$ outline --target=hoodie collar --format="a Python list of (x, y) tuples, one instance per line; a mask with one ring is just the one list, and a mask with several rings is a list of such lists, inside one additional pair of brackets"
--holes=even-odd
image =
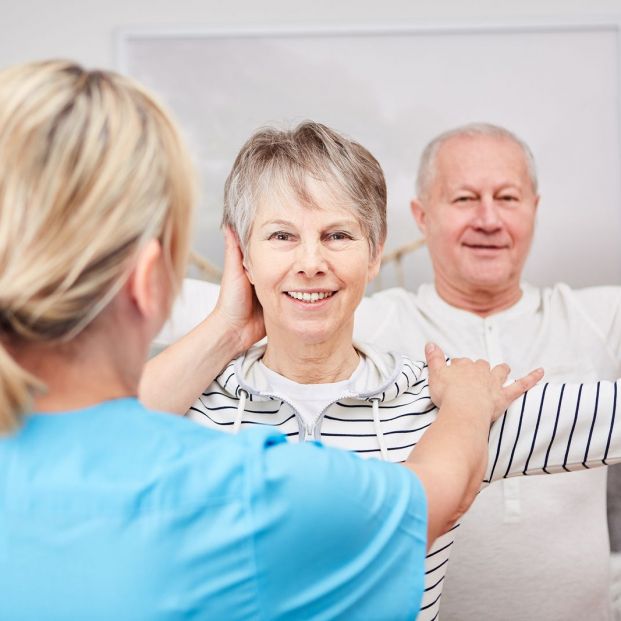
[[(363, 343), (355, 343), (354, 347), (366, 360), (366, 372), (360, 375), (346, 393), (342, 395), (342, 399), (390, 401), (398, 397), (401, 393), (422, 383), (421, 377), (425, 364), (419, 361), (415, 362), (400, 354), (382, 352), (371, 345)], [(258, 363), (265, 353), (266, 344), (254, 346), (227, 365), (216, 380), (222, 390), (235, 398), (240, 398), (241, 391), (246, 392), (250, 401), (283, 400), (283, 396), (275, 394), (268, 377)]]

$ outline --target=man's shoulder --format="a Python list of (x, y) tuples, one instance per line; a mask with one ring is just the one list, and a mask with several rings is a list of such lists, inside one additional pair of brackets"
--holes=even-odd
[(601, 308), (602, 305), (613, 306), (621, 303), (621, 286), (595, 286), (580, 288), (575, 288), (563, 282), (559, 282), (547, 287), (538, 288), (530, 287), (534, 290), (538, 290), (544, 303), (567, 306), (579, 306), (588, 311)]
[(399, 303), (416, 304), (419, 298), (419, 294), (431, 285), (421, 285), (417, 291), (412, 291), (408, 290), (403, 287), (394, 287), (381, 290), (365, 297), (363, 301), (367, 301), (380, 304), (383, 303)]
[(563, 282), (557, 282), (553, 284), (539, 287), (528, 283), (522, 283), (522, 286), (531, 289), (536, 290), (549, 295), (553, 294), (562, 295), (581, 295), (585, 294), (600, 295), (621, 295), (621, 286), (611, 285), (602, 285), (583, 287), (575, 287)]
[(621, 299), (621, 286), (615, 286), (611, 285), (603, 286), (595, 286), (580, 288), (572, 288), (567, 285), (557, 285), (562, 289), (566, 295), (572, 295), (584, 303), (594, 303), (598, 304), (606, 302), (617, 301)]
[(423, 327), (427, 326), (429, 318), (433, 314), (430, 309), (435, 309), (437, 305), (432, 302), (435, 291), (432, 285), (421, 285), (416, 293), (400, 288), (394, 288), (385, 290), (363, 299), (355, 314), (354, 335), (357, 340), (378, 344), (385, 350), (404, 351), (419, 359), (422, 355), (422, 346), (426, 339)]
[(425, 290), (426, 285), (422, 285), (416, 292), (413, 292), (401, 287), (397, 287), (386, 289), (380, 291), (364, 297), (356, 310), (356, 320), (359, 321), (369, 320), (375, 322), (379, 320), (385, 320), (403, 312), (410, 314), (417, 312)]

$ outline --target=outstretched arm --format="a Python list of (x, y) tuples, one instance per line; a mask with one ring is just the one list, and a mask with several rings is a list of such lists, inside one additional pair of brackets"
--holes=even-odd
[(489, 482), (512, 476), (561, 472), (613, 464), (621, 461), (621, 436), (618, 419), (621, 415), (621, 408), (618, 404), (621, 394), (621, 380), (579, 384), (545, 384), (534, 387), (509, 407), (505, 415), (493, 425), (489, 438), (490, 456), (485, 481)]
[(225, 232), (225, 266), (218, 301), (212, 313), (188, 334), (148, 362), (144, 370), (139, 389), (140, 398), (149, 408), (183, 414), (228, 362), (262, 338), (265, 334), (261, 309), (243, 267), (239, 245), (233, 233), (228, 228)]
[(443, 352), (437, 346), (427, 345), (426, 354), (429, 371), (429, 384), (432, 400), (440, 407), (437, 419), (429, 428), (413, 450), (404, 465), (413, 470), (422, 482), (428, 498), (428, 547), (439, 536), (450, 529), (469, 507), (478, 492), (486, 470), (488, 451), (488, 436), (491, 423), (502, 414), (509, 404), (542, 378), (544, 372), (539, 369), (510, 385), (503, 387), (509, 372), (508, 365), (499, 365), (491, 369), (486, 361), (479, 360), (475, 362), (467, 359), (453, 359), (450, 366), (446, 365)]

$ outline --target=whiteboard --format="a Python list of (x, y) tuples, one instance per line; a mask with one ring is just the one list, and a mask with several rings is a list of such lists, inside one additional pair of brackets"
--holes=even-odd
[[(380, 160), (386, 174), (389, 194), (387, 251), (420, 237), (409, 210), (418, 158), (426, 143), (442, 131), (467, 122), (484, 121), (504, 125), (529, 143), (538, 162), (541, 198), (535, 242), (525, 272), (526, 279), (540, 286), (563, 280), (574, 286), (621, 283), (621, 217), (619, 91), (619, 24), (608, 21), (589, 24), (531, 24), (506, 26), (394, 27), (374, 29), (223, 31), (153, 31), (137, 29), (119, 32), (119, 67), (158, 93), (178, 119), (191, 146), (200, 176), (201, 198), (194, 237), (194, 249), (221, 266), (224, 246), (219, 230), (223, 184), (239, 148), (256, 128), (270, 123), (286, 128), (306, 118), (325, 123), (361, 142)], [(409, 289), (433, 278), (425, 248), (404, 258), (405, 284)], [(382, 275), (381, 286), (395, 285), (395, 273), (388, 266)]]

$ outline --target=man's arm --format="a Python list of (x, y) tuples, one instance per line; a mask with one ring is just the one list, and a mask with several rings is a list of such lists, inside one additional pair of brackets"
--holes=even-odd
[(213, 312), (188, 334), (149, 361), (144, 369), (139, 389), (140, 400), (148, 407), (157, 410), (183, 414), (226, 365), (230, 361), (265, 335), (261, 308), (244, 271), (240, 249), (232, 232), (225, 230), (225, 264), (224, 273), (217, 304)]
[[(561, 285), (557, 288), (561, 294), (560, 298), (573, 308), (577, 308), (584, 322), (592, 328), (593, 333), (601, 338), (601, 347), (608, 350), (612, 358), (617, 360), (621, 368), (621, 286), (607, 286), (591, 287), (574, 291), (565, 285)], [(605, 379), (612, 379), (610, 376)]]

